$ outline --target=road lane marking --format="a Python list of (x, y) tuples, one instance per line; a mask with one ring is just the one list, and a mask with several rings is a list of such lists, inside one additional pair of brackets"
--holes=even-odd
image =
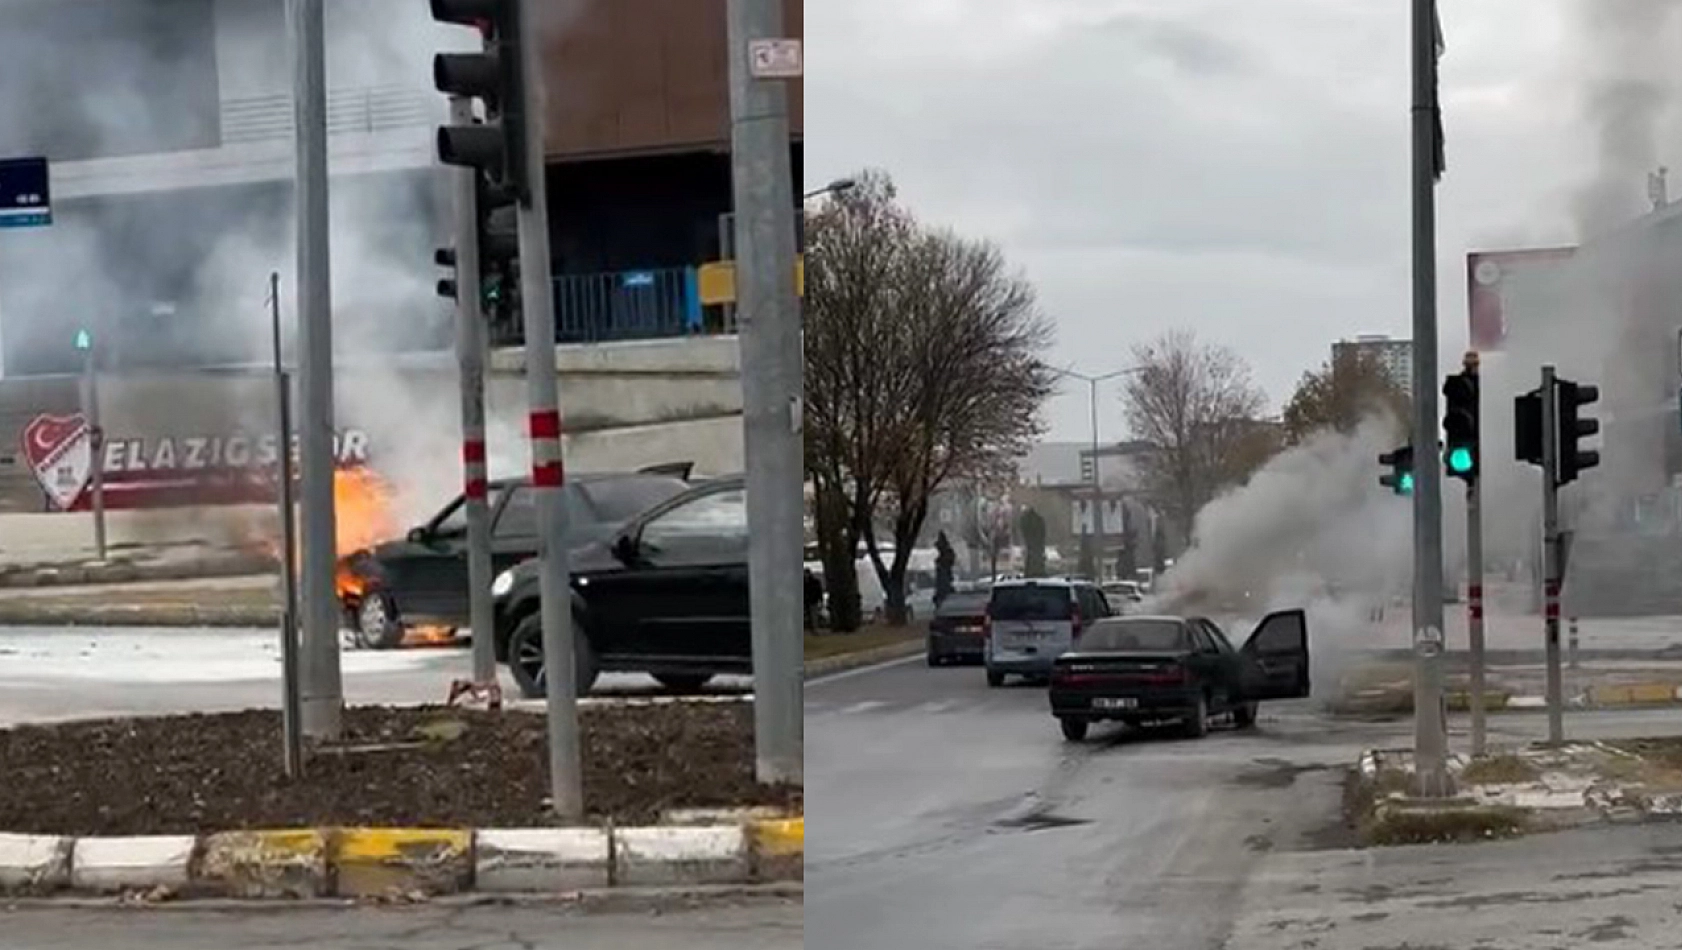
[(925, 658), (921, 653), (908, 656), (809, 679), (804, 683), (807, 687), (825, 685), (858, 676), (864, 675), (915, 662), (924, 662)]

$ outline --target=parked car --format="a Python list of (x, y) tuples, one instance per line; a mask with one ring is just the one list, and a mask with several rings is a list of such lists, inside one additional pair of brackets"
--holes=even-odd
[(1104, 582), (1100, 588), (1111, 606), (1117, 613), (1125, 613), (1144, 600), (1144, 592), (1139, 582), (1128, 580), (1113, 580)]
[(1043, 680), (1050, 675), (1055, 658), (1075, 645), (1085, 625), (1114, 614), (1102, 592), (1092, 583), (1062, 579), (1015, 579), (998, 581), (990, 588), (984, 658), (988, 686), (1003, 686), (1008, 674)]
[(941, 601), (930, 620), (927, 637), (927, 661), (929, 666), (939, 666), (954, 662), (973, 664), (982, 662), (985, 654), (986, 620), (989, 595), (983, 592), (954, 592)]
[[(712, 480), (658, 503), (609, 534), (572, 550), (570, 610), (574, 633), (575, 685), (580, 695), (589, 692), (601, 672), (643, 672), (672, 690), (696, 691), (717, 675), (750, 673), (752, 668), (747, 559), (748, 539), (745, 484), (740, 476)], [(503, 573), (495, 580), (495, 656), (508, 665), (523, 695), (540, 697), (545, 690), (539, 563), (534, 557)]]
[(1056, 659), (1048, 693), (1051, 710), (1069, 741), (1083, 740), (1092, 722), (1115, 720), (1132, 725), (1178, 720), (1187, 736), (1202, 738), (1212, 717), (1227, 716), (1240, 728), (1254, 724), (1260, 701), (1308, 697), (1310, 686), (1306, 616), (1302, 610), (1288, 610), (1267, 615), (1240, 649), (1234, 649), (1218, 626), (1202, 617), (1136, 616), (1100, 620), (1086, 631), (1077, 647)]
[[(340, 598), (347, 622), (361, 645), (378, 649), (401, 646), (406, 627), (425, 625), (463, 629), (469, 622), (466, 504), (460, 494), (425, 523), (410, 530), (405, 537), (354, 552), (339, 560)], [(572, 475), (563, 488), (569, 545), (587, 542), (609, 534), (627, 519), (688, 489), (687, 466), (637, 472)], [(536, 555), (538, 548), (536, 492), (526, 479), (492, 481), (488, 488), (493, 575)]]

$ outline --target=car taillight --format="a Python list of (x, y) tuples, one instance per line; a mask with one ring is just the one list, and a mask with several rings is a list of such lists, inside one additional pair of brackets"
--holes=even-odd
[(993, 624), (990, 612), (983, 614), (980, 631), (981, 635), (984, 639), (990, 639)]
[(1082, 618), (1078, 606), (1072, 609), (1071, 618), (1071, 624), (1072, 638), (1078, 640), (1082, 633)]
[(1177, 666), (1171, 669), (1152, 673), (1139, 677), (1145, 682), (1162, 685), (1182, 685), (1190, 679), (1187, 669), (1182, 666)]

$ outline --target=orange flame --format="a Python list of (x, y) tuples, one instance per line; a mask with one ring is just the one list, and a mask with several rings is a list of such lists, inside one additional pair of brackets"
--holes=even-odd
[[(358, 550), (394, 538), (400, 529), (395, 513), (394, 493), (390, 485), (369, 467), (337, 469), (334, 475), (334, 494), (337, 555), (341, 558)], [(360, 595), (364, 590), (363, 582), (341, 564), (335, 576), (339, 595)]]

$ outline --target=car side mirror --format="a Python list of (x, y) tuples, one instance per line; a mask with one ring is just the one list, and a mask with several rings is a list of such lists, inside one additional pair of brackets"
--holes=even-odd
[(639, 546), (635, 536), (628, 534), (620, 534), (612, 546), (612, 552), (618, 559), (627, 564), (633, 563), (638, 558)]
[(423, 544), (427, 543), (430, 539), (430, 535), (426, 527), (413, 527), (408, 533), (407, 538), (410, 543)]

